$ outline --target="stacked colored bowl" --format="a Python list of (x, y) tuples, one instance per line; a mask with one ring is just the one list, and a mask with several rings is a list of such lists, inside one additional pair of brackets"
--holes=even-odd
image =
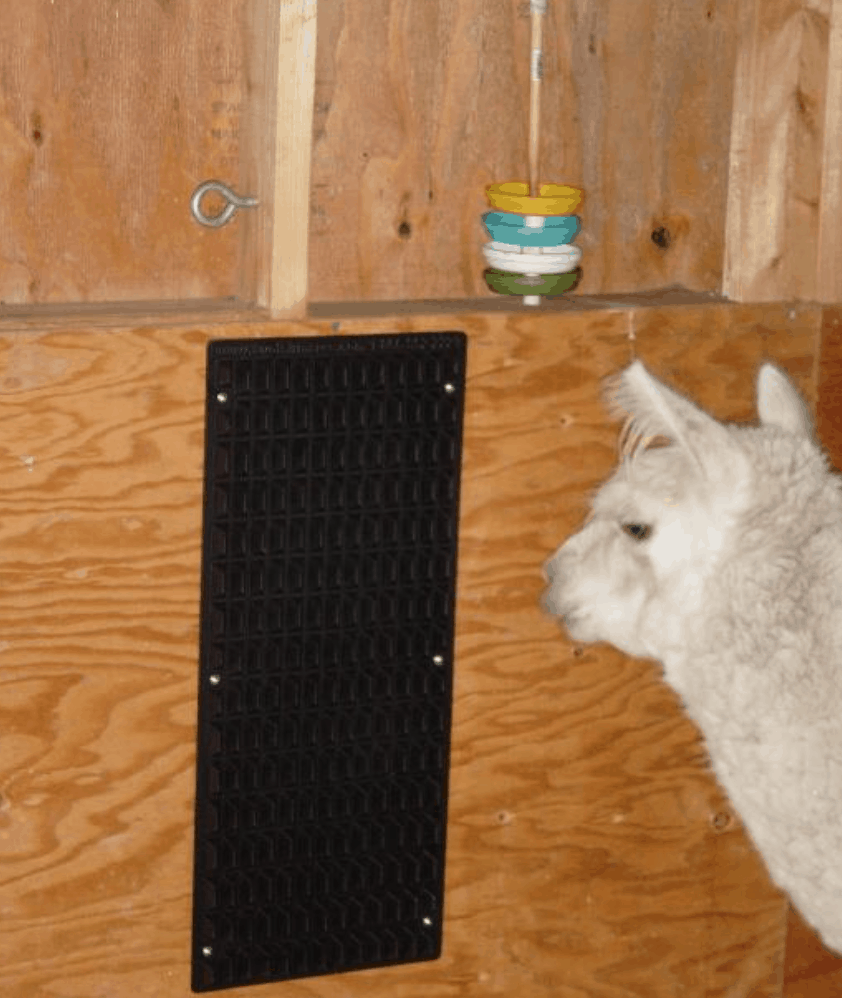
[(577, 269), (582, 256), (581, 249), (571, 244), (580, 229), (580, 219), (573, 213), (581, 203), (584, 194), (580, 189), (563, 185), (549, 184), (541, 185), (538, 197), (529, 196), (529, 185), (519, 181), (488, 186), (486, 193), (493, 210), (483, 215), (483, 223), (492, 241), (484, 245), (483, 252), (489, 267), (484, 276), (488, 286), (497, 293), (524, 296), (524, 304), (539, 304), (541, 296), (551, 297), (569, 291), (578, 281), (581, 272)]

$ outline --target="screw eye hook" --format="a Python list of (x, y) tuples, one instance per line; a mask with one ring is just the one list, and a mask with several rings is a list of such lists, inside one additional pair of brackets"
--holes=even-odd
[[(196, 221), (204, 226), (217, 228), (225, 225), (239, 208), (255, 207), (259, 204), (258, 199), (253, 197), (241, 197), (225, 184), (216, 180), (208, 180), (198, 186), (191, 197), (190, 206), (191, 213)], [(205, 214), (202, 209), (201, 204), (203, 197), (210, 192), (215, 192), (222, 196), (227, 202), (222, 211), (215, 215), (211, 216)]]

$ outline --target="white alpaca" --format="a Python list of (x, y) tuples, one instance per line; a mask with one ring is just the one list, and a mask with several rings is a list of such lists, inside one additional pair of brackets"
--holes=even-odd
[(806, 407), (787, 377), (769, 363), (761, 367), (756, 390), (760, 426), (723, 425), (656, 380), (636, 361), (616, 380), (612, 396), (617, 408), (628, 415), (619, 468), (595, 497), (592, 516), (582, 530), (563, 544), (547, 564), (546, 608), (561, 618), (574, 641), (607, 641), (629, 654), (655, 658), (704, 735), (714, 769), (775, 879), (831, 948), (842, 951), (842, 480), (830, 472), (812, 433)]

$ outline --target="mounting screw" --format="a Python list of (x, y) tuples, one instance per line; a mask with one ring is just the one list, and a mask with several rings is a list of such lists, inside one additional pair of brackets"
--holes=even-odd
[(441, 654), (437, 654), (432, 657), (433, 664), (440, 666), (444, 664), (444, 658)]
[(445, 383), (443, 387), (445, 392), (449, 394), (453, 394), (456, 390), (455, 384), (449, 383)]
[(220, 391), (222, 392), (217, 393), (216, 397), (218, 402), (222, 403), (226, 403), (228, 400), (228, 393)]
[(711, 816), (710, 821), (711, 825), (717, 832), (721, 832), (729, 828), (732, 823), (731, 815), (726, 812), (717, 812)]
[(433, 922), (432, 918), (428, 916), (424, 916), (422, 919), (422, 924), (425, 926), (432, 926)]
[(202, 948), (202, 954), (204, 957), (208, 957), (212, 956), (213, 952), (213, 947), (207, 945)]
[(216, 686), (220, 684), (221, 680), (221, 676), (218, 674), (213, 674), (209, 676), (209, 681), (211, 685)]

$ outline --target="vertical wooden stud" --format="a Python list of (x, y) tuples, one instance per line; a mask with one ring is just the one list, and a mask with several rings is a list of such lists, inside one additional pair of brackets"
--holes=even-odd
[(304, 315), (307, 300), (310, 170), (315, 77), (317, 0), (268, 0), (248, 7), (246, 31), (246, 106), (243, 111), (241, 189), (258, 196), (261, 206), (244, 218), (240, 289), (241, 297), (280, 315)]
[(818, 300), (828, 303), (842, 301), (842, 0), (830, 0), (830, 20), (828, 50), (828, 64), (825, 87), (825, 107), (821, 202), (820, 207), (818, 259)]

